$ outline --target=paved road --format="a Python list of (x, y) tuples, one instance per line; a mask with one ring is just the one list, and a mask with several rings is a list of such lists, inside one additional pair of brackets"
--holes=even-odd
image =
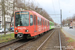
[(63, 27), (64, 30), (68, 33), (74, 36), (75, 36), (75, 28), (71, 29), (68, 27)]

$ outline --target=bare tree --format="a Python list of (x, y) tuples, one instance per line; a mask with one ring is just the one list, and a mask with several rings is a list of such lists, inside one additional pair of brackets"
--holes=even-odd
[(6, 31), (6, 27), (5, 22), (6, 24), (5, 19), (5, 7), (4, 0), (1, 0), (2, 10), (2, 27), (4, 27), (4, 34), (6, 35), (5, 29)]

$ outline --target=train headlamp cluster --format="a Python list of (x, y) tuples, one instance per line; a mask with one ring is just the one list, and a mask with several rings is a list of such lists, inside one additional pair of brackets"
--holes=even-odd
[(29, 32), (29, 30), (25, 30), (25, 32)]
[[(25, 32), (29, 32), (29, 30), (25, 30)], [(18, 30), (15, 31), (18, 32)]]
[(15, 31), (18, 32), (18, 30)]

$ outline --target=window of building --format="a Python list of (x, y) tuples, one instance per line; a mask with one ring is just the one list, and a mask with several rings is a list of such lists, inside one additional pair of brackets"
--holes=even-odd
[(0, 16), (0, 20), (1, 22), (1, 18)]
[(1, 27), (1, 22), (0, 24), (0, 29)]
[(11, 19), (10, 18), (6, 18), (8, 19), (6, 20), (10, 22)]

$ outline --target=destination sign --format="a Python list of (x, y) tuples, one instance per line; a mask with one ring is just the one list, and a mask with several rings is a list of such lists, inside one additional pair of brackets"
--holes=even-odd
[(19, 14), (29, 14), (27, 13), (16, 13)]

